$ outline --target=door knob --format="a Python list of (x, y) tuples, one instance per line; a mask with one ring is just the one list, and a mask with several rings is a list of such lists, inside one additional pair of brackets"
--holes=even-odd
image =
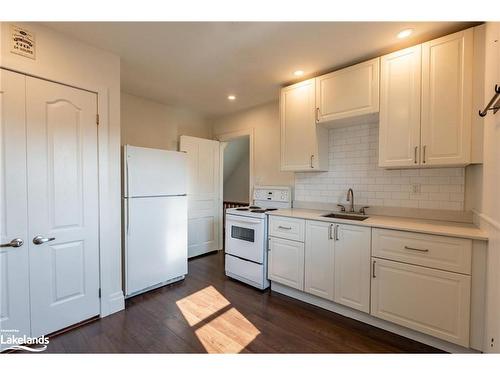
[(8, 243), (1, 244), (0, 247), (20, 247), (22, 246), (24, 242), (22, 239), (18, 238), (14, 239)]
[(55, 240), (55, 237), (51, 237), (49, 238), (43, 237), (39, 235), (33, 238), (33, 243), (37, 245), (38, 245), (51, 241)]

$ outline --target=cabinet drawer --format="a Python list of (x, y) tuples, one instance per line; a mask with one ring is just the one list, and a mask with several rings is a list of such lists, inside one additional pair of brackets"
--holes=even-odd
[(401, 231), (381, 229), (372, 229), (372, 256), (412, 264), (438, 269), (466, 274), (471, 274), (471, 254), (472, 240), (466, 239)]
[(269, 235), (286, 239), (297, 241), (304, 242), (305, 230), (305, 220), (301, 219), (297, 219), (285, 217), (273, 216), (269, 216)]
[(470, 303), (470, 276), (466, 275), (380, 259), (372, 258), (371, 301), (371, 315), (466, 347), (469, 345)]

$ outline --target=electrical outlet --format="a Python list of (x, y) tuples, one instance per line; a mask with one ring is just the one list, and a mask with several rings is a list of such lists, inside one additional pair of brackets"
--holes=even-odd
[(414, 183), (410, 185), (410, 192), (413, 194), (420, 194), (421, 192), (421, 184), (417, 183)]

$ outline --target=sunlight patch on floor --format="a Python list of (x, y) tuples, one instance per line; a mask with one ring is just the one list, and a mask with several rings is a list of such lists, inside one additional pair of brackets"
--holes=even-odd
[(260, 332), (248, 319), (235, 308), (231, 306), (230, 302), (211, 285), (186, 297), (176, 302), (177, 305), (187, 322), (193, 329), (197, 337), (208, 353), (238, 353), (244, 351), (245, 347), (251, 343), (260, 333)]

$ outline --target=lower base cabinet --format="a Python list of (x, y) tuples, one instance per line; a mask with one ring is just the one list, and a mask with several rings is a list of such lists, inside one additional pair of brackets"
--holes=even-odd
[(304, 243), (275, 237), (269, 237), (268, 260), (268, 277), (270, 280), (304, 291)]
[(359, 226), (342, 224), (337, 226), (335, 241), (335, 284), (334, 302), (368, 313), (370, 312), (370, 263), (371, 241), (371, 228)]
[(376, 258), (372, 258), (371, 303), (371, 315), (462, 346), (469, 346), (470, 290), (471, 277), (466, 275)]

